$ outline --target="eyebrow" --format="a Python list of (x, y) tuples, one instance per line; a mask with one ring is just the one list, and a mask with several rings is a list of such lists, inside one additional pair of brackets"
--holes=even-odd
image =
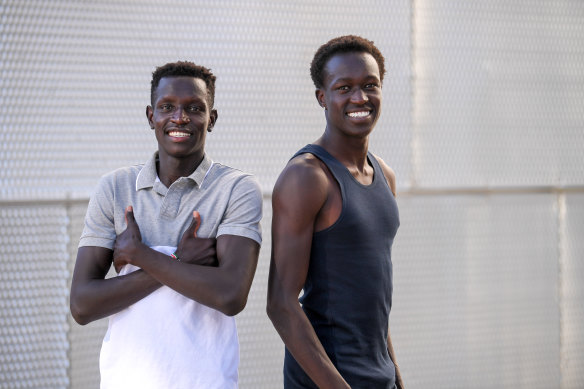
[[(353, 78), (349, 77), (342, 77), (342, 78), (335, 79), (331, 85), (334, 84), (341, 82), (349, 82), (354, 80)], [(372, 79), (377, 81), (380, 82), (380, 80), (377, 76), (373, 75), (369, 75), (364, 78), (367, 80), (368, 80)]]
[[(175, 100), (176, 99), (176, 95), (165, 95), (157, 98), (156, 101), (157, 103), (164, 102), (171, 100)], [(206, 98), (197, 97), (195, 96), (191, 96), (190, 102), (192, 103), (196, 103), (207, 102)]]

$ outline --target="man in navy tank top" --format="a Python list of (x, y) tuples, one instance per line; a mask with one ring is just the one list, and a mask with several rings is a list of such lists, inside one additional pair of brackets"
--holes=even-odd
[(399, 225), (399, 216), (395, 198), (396, 186), (395, 174), (385, 162), (368, 151), (369, 137), (380, 115), (382, 96), (382, 83), (385, 72), (384, 57), (370, 40), (350, 35), (333, 39), (318, 49), (311, 64), (311, 75), (316, 87), (316, 99), (324, 110), (326, 127), (321, 137), (296, 153), (280, 175), (273, 190), (272, 251), (269, 279), (267, 313), (285, 344), (284, 388), (404, 388), (390, 338), (388, 322), (392, 301), (392, 274), (391, 247)]

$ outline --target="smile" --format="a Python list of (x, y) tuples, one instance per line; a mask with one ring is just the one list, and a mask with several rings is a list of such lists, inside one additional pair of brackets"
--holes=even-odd
[(359, 111), (357, 112), (351, 112), (347, 113), (348, 116), (354, 118), (360, 118), (369, 116), (372, 113), (369, 111)]
[(180, 131), (170, 131), (169, 134), (169, 136), (179, 138), (189, 137), (190, 135), (190, 134)]

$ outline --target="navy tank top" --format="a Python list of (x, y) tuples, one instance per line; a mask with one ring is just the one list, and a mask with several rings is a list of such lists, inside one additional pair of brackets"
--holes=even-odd
[[(322, 147), (310, 144), (306, 146), (295, 154), (311, 153), (325, 163), (339, 184), (342, 197), (342, 209), (338, 220), (330, 227), (314, 233), (308, 272), (300, 302), (318, 337), (332, 362), (346, 381), (354, 388), (395, 388), (395, 369), (387, 350), (388, 319), (392, 303), (392, 271), (391, 250), (393, 241), (399, 226), (399, 215), (396, 201), (377, 160), (372, 154), (368, 152), (368, 161), (375, 171), (371, 185), (364, 185), (358, 182), (345, 167)], [(317, 388), (286, 349), (284, 367), (284, 388)]]

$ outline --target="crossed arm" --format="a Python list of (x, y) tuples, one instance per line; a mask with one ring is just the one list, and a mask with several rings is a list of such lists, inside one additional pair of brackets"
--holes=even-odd
[[(177, 250), (180, 262), (150, 248), (142, 243), (139, 227), (134, 219), (133, 213), (130, 209), (126, 211), (127, 229), (117, 237), (113, 251), (102, 247), (83, 247), (79, 249), (72, 281), (70, 303), (72, 315), (78, 323), (83, 324), (111, 315), (124, 309), (165, 285), (198, 302), (220, 311), (227, 315), (234, 315), (240, 312), (245, 306), (257, 264), (259, 252), (259, 244), (252, 239), (231, 235), (221, 235), (217, 239), (196, 237), (196, 230), (200, 222), (194, 217), (193, 222), (182, 237)], [(134, 265), (142, 269), (126, 275), (104, 279), (112, 263), (117, 269), (126, 264)]]

